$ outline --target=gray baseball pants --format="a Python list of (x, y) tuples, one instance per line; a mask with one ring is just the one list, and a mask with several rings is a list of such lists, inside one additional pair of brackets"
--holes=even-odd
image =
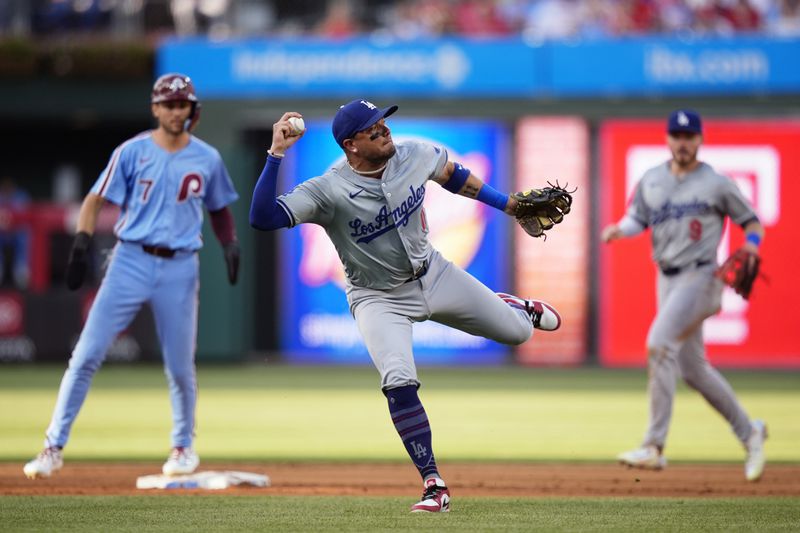
[(750, 434), (751, 428), (749, 417), (739, 403), (732, 388), (725, 378), (710, 365), (706, 357), (702, 334), (702, 322), (719, 310), (723, 286), (721, 281), (714, 276), (715, 264), (710, 264), (694, 269), (690, 268), (670, 277), (658, 272), (658, 312), (650, 328), (647, 340), (649, 363), (648, 391), (650, 404), (649, 426), (642, 445), (655, 445), (663, 449), (669, 428), (678, 371), (688, 386), (696, 390), (727, 420), (736, 436), (745, 444)]
[(533, 333), (531, 318), (525, 311), (513, 308), (507, 304), (490, 289), (465, 271), (443, 258), (437, 251), (430, 258), (428, 272), (421, 278), (387, 291), (354, 287), (348, 294), (350, 308), (371, 357), (381, 377), (381, 387), (385, 390), (419, 383), (412, 348), (412, 323), (432, 320), (474, 335), (484, 337), (504, 344), (517, 345), (527, 341)]

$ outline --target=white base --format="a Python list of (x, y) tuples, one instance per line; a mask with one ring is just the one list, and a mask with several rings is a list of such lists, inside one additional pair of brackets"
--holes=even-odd
[(151, 475), (138, 477), (136, 484), (137, 489), (207, 489), (214, 490), (225, 489), (237, 485), (250, 485), (258, 487), (265, 487), (270, 486), (269, 476), (245, 472), (231, 471), (205, 471), (182, 476)]

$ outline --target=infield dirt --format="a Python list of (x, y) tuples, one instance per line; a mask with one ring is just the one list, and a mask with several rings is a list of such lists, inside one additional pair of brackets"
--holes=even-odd
[[(521, 497), (699, 497), (800, 496), (800, 465), (769, 465), (761, 481), (754, 483), (745, 482), (742, 465), (704, 465), (694, 464), (672, 465), (660, 472), (629, 469), (618, 465), (501, 463), (444, 463), (441, 471), (454, 495)], [(191, 489), (157, 490), (139, 490), (134, 487), (138, 476), (160, 473), (160, 463), (93, 463), (68, 461), (62, 470), (49, 479), (27, 480), (22, 472), (22, 463), (0, 463), (0, 495), (129, 495), (138, 494), (215, 493), (257, 495), (418, 495), (421, 485), (417, 473), (410, 465), (382, 463), (247, 463), (203, 462), (200, 470), (233, 470), (267, 474), (273, 485), (266, 488), (238, 487), (217, 491)]]

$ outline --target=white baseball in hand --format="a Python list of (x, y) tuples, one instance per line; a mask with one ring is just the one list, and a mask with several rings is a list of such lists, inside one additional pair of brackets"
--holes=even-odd
[(306, 130), (303, 118), (295, 117), (288, 118), (288, 122), (291, 128), (292, 135), (296, 136), (301, 134)]

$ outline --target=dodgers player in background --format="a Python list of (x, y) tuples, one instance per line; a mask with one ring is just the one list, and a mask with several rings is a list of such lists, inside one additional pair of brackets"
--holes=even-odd
[(151, 111), (158, 124), (156, 129), (143, 132), (119, 145), (113, 153), (107, 166), (83, 201), (77, 224), (77, 232), (67, 267), (67, 285), (73, 291), (82, 285), (86, 273), (89, 245), (100, 209), (108, 201), (122, 208), (114, 230), (119, 240), (61, 383), (51, 422), (47, 429), (44, 450), (23, 468), (29, 478), (48, 477), (63, 466), (62, 450), (67, 443), (73, 423), (84, 401), (94, 374), (99, 368), (116, 336), (128, 326), (145, 302), (151, 307), (161, 345), (173, 413), (172, 450), (162, 470), (167, 475), (190, 474), (198, 467), (199, 459), (193, 448), (196, 395), (195, 358), (199, 281), (198, 251), (202, 245), (203, 206), (209, 211), (214, 232), (223, 247), (230, 284), (237, 282), (239, 251), (233, 218), (228, 207), (238, 196), (218, 151), (190, 133), (199, 116), (199, 104), (192, 81), (186, 75), (174, 73), (159, 77), (154, 84), (151, 96)]
[(648, 390), (650, 406), (649, 425), (640, 448), (619, 454), (618, 461), (629, 466), (659, 470), (667, 465), (663, 452), (670, 422), (677, 375), (698, 392), (725, 418), (746, 450), (745, 476), (750, 482), (761, 478), (765, 463), (763, 447), (767, 434), (763, 421), (750, 419), (738, 401), (731, 386), (706, 358), (702, 330), (703, 321), (720, 310), (723, 282), (715, 276), (717, 249), (723, 233), (725, 218), (742, 227), (746, 237), (744, 248), (756, 254), (765, 231), (755, 213), (734, 182), (696, 158), (703, 139), (701, 117), (693, 110), (677, 110), (670, 115), (667, 124), (667, 143), (673, 159), (647, 171), (637, 185), (627, 212), (621, 220), (604, 228), (601, 238), (605, 242), (637, 235), (650, 227), (654, 259), (658, 268), (658, 312), (650, 327), (647, 339), (649, 373)]
[(516, 346), (530, 339), (533, 328), (550, 331), (557, 329), (562, 321), (558, 313), (546, 303), (495, 292), (439, 254), (430, 244), (423, 200), (431, 180), (453, 193), (479, 200), (512, 215), (517, 201), (490, 187), (457, 162), (449, 161), (445, 149), (413, 140), (395, 144), (384, 118), (397, 111), (397, 105), (381, 109), (366, 100), (355, 100), (340, 107), (332, 122), (333, 136), (347, 157), (321, 176), (310, 179), (276, 199), (276, 182), (279, 165), (287, 150), (303, 135), (294, 134), (287, 119), (301, 116), (294, 112), (285, 113), (273, 127), (272, 143), (264, 169), (256, 185), (250, 210), (250, 224), (258, 230), (273, 230), (309, 222), (321, 225), (332, 241), (345, 268), (347, 301), (373, 362), (379, 372), (393, 422), (410, 457), (422, 477), (424, 489), (422, 499), (411, 507), (412, 512), (447, 512), (450, 507), (450, 493), (437, 468), (433, 451), (430, 425), (416, 390), (420, 386), (412, 351), (412, 325), (429, 319), (469, 333)]

